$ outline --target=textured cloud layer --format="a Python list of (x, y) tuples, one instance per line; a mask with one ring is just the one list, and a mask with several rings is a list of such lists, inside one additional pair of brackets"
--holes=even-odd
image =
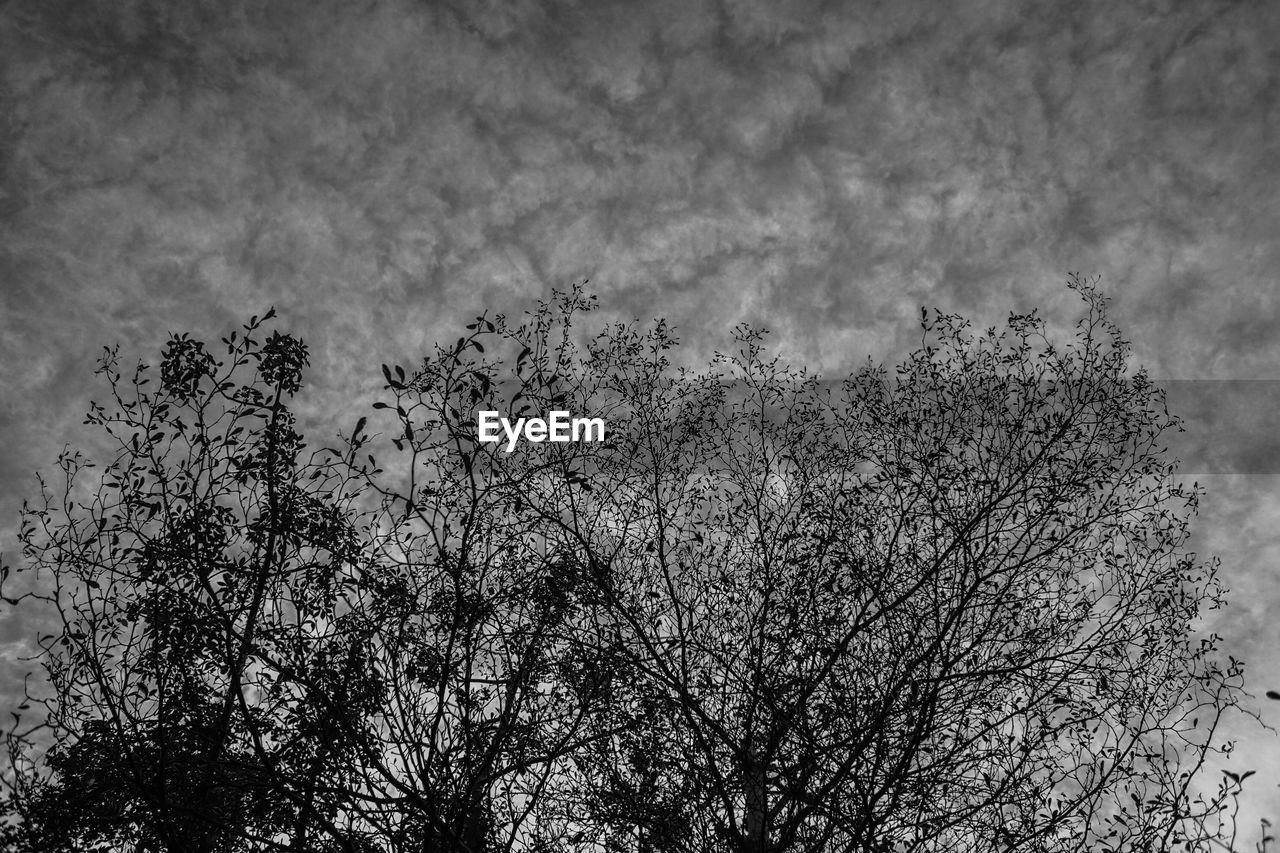
[[(485, 306), (510, 306), (589, 276), (608, 314), (671, 317), (695, 346), (710, 350), (736, 321), (764, 322), (790, 356), (831, 372), (911, 344), (920, 303), (965, 311), (985, 323), (1037, 305), (1058, 322), (1077, 308), (1062, 283), (1068, 269), (1100, 274), (1140, 358), (1158, 378), (1275, 379), (1280, 368), (1276, 276), (1280, 263), (1279, 5), (1265, 2), (804, 2), (749, 0), (637, 2), (417, 1), (10, 0), (0, 11), (0, 273), (0, 509), (10, 516), (33, 471), (76, 434), (94, 355), (107, 342), (143, 355), (173, 329), (212, 335), (270, 304), (313, 346), (317, 410), (338, 411), (376, 379), (379, 361), (407, 360)], [(1265, 406), (1224, 386), (1192, 398), (1194, 465), (1220, 472), (1275, 472), (1280, 465)], [(1218, 515), (1261, 519), (1274, 482), (1257, 479)], [(1275, 554), (1274, 538), (1224, 546), (1227, 558)], [(1256, 613), (1239, 635), (1264, 629)]]

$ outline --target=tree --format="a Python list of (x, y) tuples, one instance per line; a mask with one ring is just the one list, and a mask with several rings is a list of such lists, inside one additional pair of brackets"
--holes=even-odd
[(25, 777), (9, 802), (25, 819), (23, 844), (33, 849), (229, 850), (243, 837), (270, 848), (280, 832), (302, 840), (331, 825), (336, 814), (323, 789), (345, 777), (322, 709), (306, 707), (281, 680), (281, 665), (318, 679), (336, 650), (310, 628), (334, 607), (339, 569), (356, 555), (356, 534), (349, 520), (354, 495), (348, 469), (307, 456), (288, 401), (298, 391), (308, 352), (302, 342), (281, 333), (258, 337), (271, 312), (223, 340), (227, 358), (216, 360), (203, 343), (178, 334), (164, 348), (158, 378), (147, 364), (122, 375), (116, 351), (108, 349), (98, 365), (111, 393), (107, 405), (92, 403), (86, 421), (114, 445), (114, 456), (93, 483), (95, 464), (77, 451), (62, 454), (57, 482), (41, 482), (41, 501), (24, 509), (21, 539), (32, 584), (20, 603), (53, 613), (55, 630), (38, 638), (51, 694), (37, 700), (51, 738), (40, 775)]
[[(680, 344), (666, 325), (613, 324), (586, 336), (579, 321), (595, 304), (577, 287), (516, 321), (486, 314), (412, 370), (383, 366), (383, 397), (334, 448), (307, 455), (285, 401), (298, 390), (306, 348), (288, 335), (228, 337), (224, 363), (184, 336), (169, 342), (155, 393), (141, 370), (124, 396), (113, 356), (103, 363), (116, 403), (89, 418), (120, 442), (100, 486), (84, 490), (85, 461), (64, 456), (64, 484), (25, 516), (25, 575), (36, 580), (21, 606), (44, 602), (60, 615), (61, 631), (43, 640), (52, 749), (17, 775), (9, 796), (31, 848), (210, 850), (700, 851), (1204, 850), (1225, 836), (1215, 817), (1232, 790), (1204, 788), (1220, 718), (1237, 704), (1242, 667), (1197, 630), (1199, 616), (1223, 602), (1215, 565), (1186, 550), (1199, 489), (1179, 483), (1160, 439), (1177, 425), (1086, 281), (1072, 280), (1086, 310), (1071, 341), (1054, 344), (1034, 313), (976, 336), (959, 317), (924, 313), (922, 345), (893, 372), (869, 364), (836, 386), (767, 356), (763, 331), (736, 329), (735, 349), (698, 374), (672, 368), (668, 356)], [(605, 419), (605, 441), (488, 443), (476, 431), (484, 410), (519, 418), (559, 411)], [(36, 755), (15, 730), (19, 757)]]
[[(38, 701), (53, 740), (40, 764), (30, 762), (30, 737), (11, 738), (19, 773), (7, 800), (23, 821), (13, 844), (26, 849), (247, 850), (488, 850), (516, 844), (550, 765), (569, 748), (585, 714), (584, 703), (541, 681), (566, 648), (562, 628), (575, 609), (572, 592), (554, 585), (561, 556), (538, 548), (537, 529), (505, 530), (453, 444), (434, 445), (429, 429), (394, 440), (409, 453), (407, 505), (368, 453), (365, 417), (338, 447), (308, 452), (287, 401), (299, 390), (308, 352), (302, 342), (278, 332), (259, 340), (269, 312), (223, 340), (227, 358), (216, 361), (202, 342), (175, 335), (162, 356), (159, 389), (147, 364), (123, 380), (113, 350), (100, 363), (112, 403), (92, 406), (87, 421), (116, 443), (117, 454), (94, 484), (91, 463), (78, 453), (63, 454), (58, 488), (42, 483), (42, 502), (24, 512), (22, 535), (31, 588), (14, 604), (48, 607), (61, 628), (39, 639), (51, 693)], [(425, 371), (414, 380), (420, 395), (411, 412), (427, 411), (430, 402)], [(428, 484), (419, 489), (414, 477), (429, 456)]]
[[(605, 445), (533, 445), (513, 461), (495, 452), (476, 458), (489, 480), (515, 490), (531, 513), (558, 526), (557, 547), (574, 554), (598, 597), (590, 640), (615, 673), (608, 726), (617, 733), (580, 755), (562, 796), (564, 824), (594, 842), (673, 850), (1159, 849), (1205, 843), (1204, 821), (1221, 803), (1192, 784), (1215, 748), (1211, 737), (1240, 684), (1241, 667), (1193, 629), (1199, 615), (1222, 604), (1215, 564), (1184, 550), (1199, 491), (1179, 483), (1159, 441), (1177, 425), (1143, 371), (1129, 371), (1129, 351), (1094, 288), (1076, 279), (1087, 312), (1069, 346), (1054, 345), (1036, 315), (1011, 317), (1006, 331), (974, 336), (957, 316), (925, 315), (923, 344), (895, 372), (867, 366), (836, 390), (765, 357), (759, 333), (739, 330), (739, 349), (704, 376), (672, 375), (662, 354), (677, 344), (661, 325), (646, 336), (630, 326), (605, 330), (579, 357), (569, 337), (508, 386), (536, 412), (557, 406), (610, 414), (612, 437)], [(458, 425), (473, 424), (475, 407), (503, 408), (501, 392), (457, 402)], [(494, 365), (475, 362), (474, 371), (489, 378)]]
[[(368, 631), (369, 665), (382, 675), (388, 698), (386, 707), (366, 718), (363, 733), (375, 752), (364, 795), (371, 803), (390, 803), (379, 824), (388, 831), (408, 812), (411, 827), (403, 839), (389, 831), (390, 849), (527, 850), (553, 843), (540, 824), (542, 800), (567, 761), (595, 737), (606, 697), (602, 682), (585, 671), (593, 660), (578, 622), (591, 619), (597, 596), (580, 575), (576, 554), (558, 546), (558, 526), (529, 512), (517, 483), (541, 475), (535, 461), (514, 453), (504, 467), (492, 446), (479, 443), (474, 417), (463, 417), (499, 392), (499, 384), (468, 356), (485, 353), (480, 338), (498, 333), (494, 322), (481, 316), (452, 348), (438, 348), (413, 374), (383, 365), (388, 397), (373, 404), (387, 430), (356, 440), (351, 453), (367, 453), (370, 491), (382, 498), (368, 568), (352, 613)], [(537, 364), (550, 331), (550, 306), (545, 306), (528, 349), (514, 363), (517, 376), (528, 359)], [(521, 341), (530, 328), (509, 329), (502, 320), (502, 333)], [(527, 386), (528, 393), (550, 394), (553, 382)], [(376, 467), (374, 451), (387, 462), (391, 475)]]

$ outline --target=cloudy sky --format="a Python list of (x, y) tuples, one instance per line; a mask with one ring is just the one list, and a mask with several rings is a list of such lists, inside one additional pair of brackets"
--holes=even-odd
[[(1064, 323), (1080, 305), (1064, 286), (1068, 271), (1097, 275), (1138, 355), (1192, 425), (1180, 450), (1188, 471), (1208, 487), (1199, 549), (1219, 553), (1235, 604), (1216, 627), (1252, 666), (1254, 692), (1280, 686), (1280, 445), (1271, 420), (1280, 397), (1280, 3), (1203, 0), (791, 2), (787, 0), (663, 0), (656, 2), (481, 0), (9, 0), (0, 12), (0, 511), (8, 520), (65, 442), (76, 442), (100, 347), (118, 342), (131, 357), (156, 352), (170, 330), (219, 335), (270, 304), (312, 346), (314, 399), (334, 411), (334, 430), (388, 361), (410, 362), (485, 307), (516, 312), (554, 287), (589, 277), (608, 315), (671, 318), (693, 347), (714, 348), (737, 321), (765, 322), (788, 357), (830, 373), (900, 353), (916, 339), (921, 304), (964, 312), (984, 325), (1033, 307)], [(1260, 769), (1253, 806), (1280, 815), (1280, 744), (1252, 729), (1233, 767)], [(0, 622), (5, 679), (17, 673), (18, 620)], [(1265, 717), (1280, 725), (1280, 702)]]

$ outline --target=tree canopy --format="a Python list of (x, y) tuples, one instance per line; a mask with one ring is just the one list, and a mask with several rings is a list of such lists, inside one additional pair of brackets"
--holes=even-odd
[[(24, 512), (13, 605), (52, 613), (52, 629), (38, 638), (41, 673), (9, 737), (8, 838), (12, 850), (257, 851), (596, 851), (782, 853), (801, 851), (1209, 850), (1227, 836), (1220, 809), (1234, 788), (1211, 777), (1220, 719), (1238, 703), (1242, 668), (1199, 623), (1224, 601), (1214, 562), (1188, 549), (1200, 489), (1182, 482), (1164, 444), (1178, 425), (1087, 281), (1072, 278), (1083, 308), (1073, 336), (1054, 341), (1034, 312), (978, 334), (959, 316), (923, 311), (921, 344), (893, 368), (869, 364), (834, 382), (771, 357), (764, 331), (743, 327), (703, 371), (674, 368), (679, 341), (666, 322), (607, 324), (585, 331), (595, 300), (576, 287), (518, 318), (485, 314), (415, 367), (381, 366), (381, 399), (328, 446), (308, 446), (293, 408), (309, 359), (303, 342), (256, 317), (215, 347), (179, 334), (165, 345), (159, 367), (123, 371), (114, 350), (99, 365), (110, 395), (86, 420), (114, 443), (115, 455), (99, 465), (70, 450)], [(485, 443), (476, 430), (480, 411), (539, 418), (557, 410), (604, 420), (604, 441)]]

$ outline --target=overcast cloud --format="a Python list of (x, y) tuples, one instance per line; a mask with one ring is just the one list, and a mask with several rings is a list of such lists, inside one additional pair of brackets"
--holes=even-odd
[[(1252, 665), (1254, 692), (1279, 687), (1280, 443), (1271, 427), (1280, 397), (1280, 381), (1280, 3), (1171, 0), (1076, 2), (785, 2), (781, 0), (632, 2), (357, 2), (330, 0), (13, 0), (0, 6), (0, 510), (8, 520), (64, 442), (77, 442), (100, 347), (117, 342), (133, 358), (155, 352), (170, 330), (219, 335), (269, 305), (313, 348), (312, 401), (336, 431), (378, 382), (380, 361), (409, 362), (484, 308), (517, 310), (556, 287), (589, 277), (607, 315), (671, 318), (694, 348), (709, 353), (737, 321), (765, 323), (789, 358), (833, 374), (871, 357), (888, 361), (916, 341), (921, 304), (965, 312), (984, 325), (1036, 306), (1058, 325), (1071, 321), (1080, 303), (1064, 286), (1068, 270), (1099, 276), (1139, 360), (1163, 380), (1191, 428), (1178, 452), (1209, 487), (1201, 550), (1218, 552), (1237, 604), (1218, 628)], [(1280, 780), (1280, 751), (1274, 737), (1251, 734), (1239, 767), (1257, 767), (1268, 791)], [(11, 642), (4, 678), (23, 672)], [(1280, 799), (1254, 801), (1280, 818)]]

